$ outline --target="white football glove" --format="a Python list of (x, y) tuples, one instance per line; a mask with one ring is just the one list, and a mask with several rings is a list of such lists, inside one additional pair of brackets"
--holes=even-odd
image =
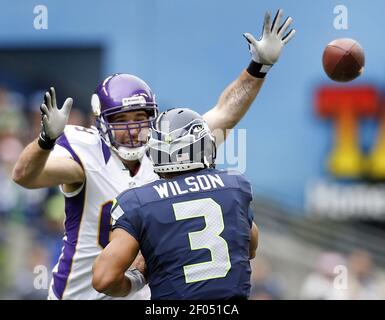
[(54, 147), (55, 141), (63, 132), (66, 125), (68, 121), (69, 116), (72, 106), (73, 102), (72, 98), (67, 98), (64, 103), (62, 107), (58, 110), (56, 99), (55, 89), (51, 87), (48, 92), (45, 93), (44, 99), (44, 103), (40, 107), (42, 115), (42, 125), (41, 130), (38, 141), (41, 148), (46, 150), (50, 150)]
[(283, 15), (283, 10), (279, 8), (272, 24), (270, 24), (271, 16), (269, 12), (265, 14), (262, 37), (257, 41), (252, 34), (248, 33), (243, 34), (248, 42), (252, 60), (257, 63), (265, 66), (264, 70), (268, 70), (267, 66), (271, 66), (278, 61), (280, 55), (284, 46), (295, 34), (295, 29), (291, 29), (285, 36), (285, 34), (293, 19), (289, 16), (279, 28), (280, 22)]

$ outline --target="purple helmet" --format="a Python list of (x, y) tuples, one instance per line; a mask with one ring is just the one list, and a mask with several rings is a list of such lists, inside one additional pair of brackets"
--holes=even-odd
[[(138, 159), (144, 154), (146, 141), (145, 137), (136, 142), (130, 130), (136, 129), (138, 133), (144, 128), (149, 128), (152, 120), (158, 115), (158, 107), (155, 101), (155, 96), (149, 86), (142, 80), (134, 75), (126, 74), (115, 74), (105, 79), (97, 88), (92, 97), (91, 103), (96, 120), (96, 124), (100, 134), (104, 141), (113, 149), (118, 152), (121, 157), (127, 160), (134, 160)], [(129, 111), (135, 111), (137, 110), (145, 110), (148, 116), (148, 119), (141, 121), (123, 122), (115, 123), (110, 122), (110, 116)], [(115, 132), (121, 130), (127, 131), (130, 141), (126, 143), (120, 143), (115, 140)]]

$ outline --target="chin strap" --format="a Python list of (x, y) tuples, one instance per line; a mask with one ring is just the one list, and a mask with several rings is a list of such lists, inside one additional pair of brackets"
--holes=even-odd
[(108, 147), (118, 155), (121, 159), (129, 161), (133, 161), (142, 159), (147, 150), (148, 146), (146, 145), (139, 147), (135, 148), (131, 148), (120, 146), (117, 148), (111, 144), (110, 140), (105, 138), (100, 134), (101, 137)]
[(121, 147), (117, 148), (113, 147), (111, 148), (116, 152), (119, 157), (125, 160), (130, 161), (141, 160), (144, 155), (146, 151), (147, 146), (143, 146), (141, 147), (133, 148)]

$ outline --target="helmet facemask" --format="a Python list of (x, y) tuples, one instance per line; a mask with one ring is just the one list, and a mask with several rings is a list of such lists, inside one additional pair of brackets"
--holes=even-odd
[[(96, 107), (94, 106), (97, 95), (95, 99), (93, 96), (93, 108), (96, 119), (96, 126), (102, 138), (108, 146), (124, 160), (133, 161), (141, 159), (147, 150), (147, 141), (148, 131), (151, 126), (151, 124), (157, 115), (158, 108), (156, 103), (141, 101), (143, 103), (133, 104), (129, 104), (130, 100), (126, 99), (126, 105), (111, 108), (99, 113), (95, 111)], [(119, 114), (134, 111), (145, 111), (148, 117), (146, 120), (134, 121), (127, 121), (112, 122), (111, 117)], [(121, 132), (128, 132), (128, 141), (122, 142), (117, 141), (116, 137)]]

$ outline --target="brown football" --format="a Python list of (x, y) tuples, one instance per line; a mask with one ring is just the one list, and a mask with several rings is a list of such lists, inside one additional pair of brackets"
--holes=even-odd
[(357, 41), (349, 38), (343, 38), (334, 40), (327, 45), (324, 51), (322, 60), (324, 69), (327, 75), (334, 81), (343, 82), (351, 81), (361, 75), (363, 71), (365, 62), (365, 57), (363, 49)]

